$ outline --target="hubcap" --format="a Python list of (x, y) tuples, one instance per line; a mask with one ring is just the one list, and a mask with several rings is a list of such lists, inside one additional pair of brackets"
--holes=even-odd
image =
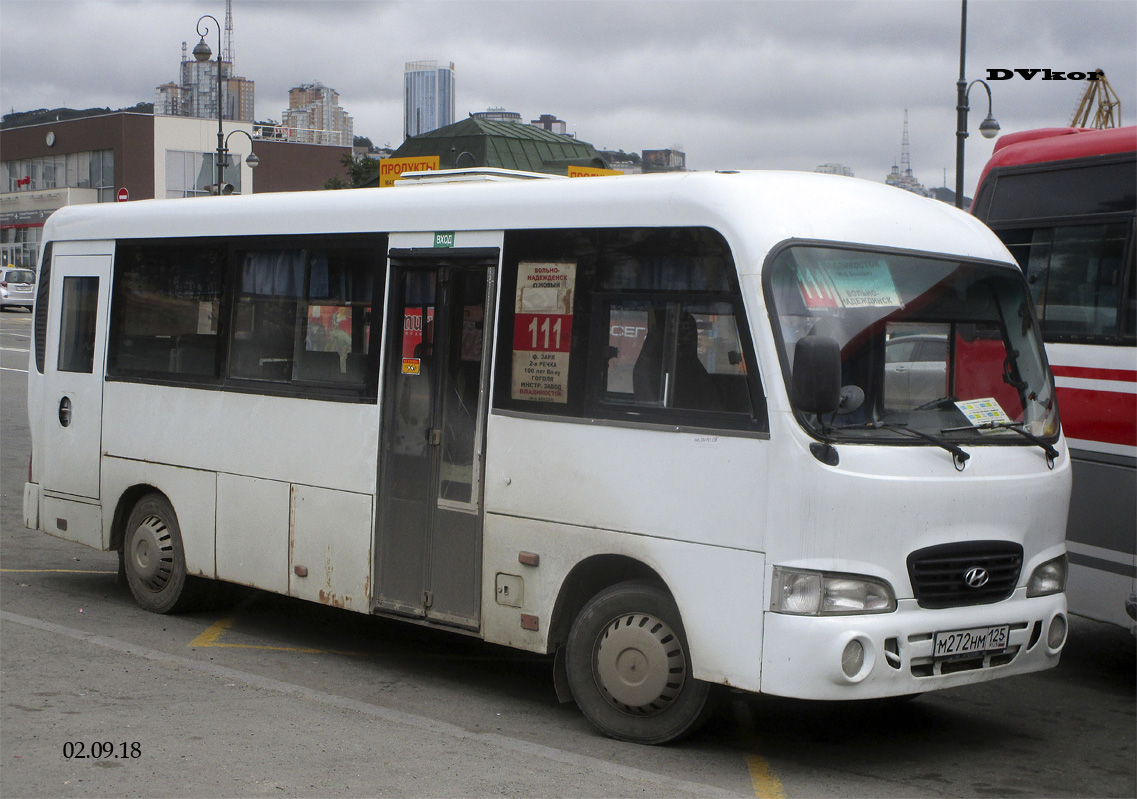
[(653, 715), (663, 711), (678, 697), (686, 676), (686, 661), (679, 639), (664, 622), (648, 614), (628, 614), (611, 621), (598, 638), (594, 656), (594, 668), (597, 684), (608, 702), (619, 710), (635, 715)]
[(165, 522), (159, 516), (149, 515), (141, 522), (133, 534), (129, 555), (134, 572), (147, 588), (155, 592), (161, 591), (168, 583), (173, 571), (173, 547), (171, 537)]

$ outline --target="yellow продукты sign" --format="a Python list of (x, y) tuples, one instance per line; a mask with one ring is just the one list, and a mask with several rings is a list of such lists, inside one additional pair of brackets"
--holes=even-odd
[(423, 156), (410, 158), (390, 158), (381, 160), (379, 169), (380, 173), (379, 187), (389, 187), (405, 172), (417, 172), (435, 170), (439, 169), (440, 161), (439, 156)]
[(623, 175), (621, 171), (615, 170), (581, 166), (569, 166), (567, 172), (568, 178), (619, 175)]

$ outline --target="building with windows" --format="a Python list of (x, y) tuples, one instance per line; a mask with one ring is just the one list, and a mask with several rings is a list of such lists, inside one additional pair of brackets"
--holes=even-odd
[(455, 68), (453, 62), (441, 67), (437, 61), (418, 61), (405, 63), (404, 86), (404, 138), (410, 138), (452, 124), (455, 120)]
[(853, 170), (849, 167), (843, 164), (837, 163), (827, 163), (816, 166), (814, 173), (832, 174), (853, 177), (854, 175)]
[(665, 149), (661, 150), (642, 150), (642, 165), (644, 173), (658, 172), (686, 171), (685, 161), (686, 153), (673, 149)]
[(563, 120), (558, 119), (555, 115), (547, 114), (542, 114), (537, 120), (531, 120), (529, 124), (547, 131), (561, 135), (574, 135), (567, 132), (567, 123)]
[(221, 98), (224, 105), (223, 119), (251, 122), (255, 119), (255, 82), (246, 78), (235, 76), (233, 64), (226, 60), (199, 62), (193, 59), (186, 60), (183, 53), (178, 82), (171, 82), (158, 87), (154, 107), (155, 115), (217, 119), (218, 97), (217, 69), (221, 68)]
[(353, 143), (353, 120), (339, 104), (339, 95), (336, 91), (317, 82), (293, 88), (289, 91), (289, 108), (283, 112), (282, 127), (287, 141), (352, 147)]
[[(55, 121), (0, 130), (0, 251), (5, 264), (36, 268), (43, 226), (49, 214), (61, 207), (75, 204), (202, 196), (210, 195), (217, 144), (217, 120), (120, 112), (82, 118)], [(222, 178), (240, 193), (322, 189), (329, 177), (348, 178), (341, 158), (352, 151), (350, 146), (332, 146), (257, 139), (254, 149), (260, 161), (255, 171), (244, 162), (252, 146), (248, 136), (237, 134), (228, 139), (229, 163)], [(222, 131), (227, 135), (237, 130), (253, 135), (251, 123), (225, 122)]]

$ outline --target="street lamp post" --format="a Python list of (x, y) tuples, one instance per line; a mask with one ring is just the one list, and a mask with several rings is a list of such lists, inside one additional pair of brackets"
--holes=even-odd
[(222, 124), (223, 116), (221, 53), (223, 48), (220, 25), (216, 19), (210, 15), (203, 15), (197, 22), (196, 30), (200, 38), (198, 44), (194, 47), (192, 52), (195, 59), (200, 63), (207, 62), (212, 54), (211, 50), (204, 37), (208, 32), (208, 25), (202, 31), (202, 23), (206, 20), (212, 20), (217, 30), (219, 43), (217, 61), (217, 119), (218, 123), (217, 142), (217, 150), (215, 158), (214, 186), (220, 188), (222, 181), (222, 173), (224, 162), (225, 141)]
[[(195, 59), (200, 63), (207, 62), (213, 53), (203, 37), (208, 33), (208, 25), (202, 31), (202, 23), (207, 19), (212, 21), (217, 28), (219, 44), (217, 60), (217, 148), (215, 159), (213, 193), (218, 195), (232, 193), (232, 188), (224, 183), (223, 169), (228, 163), (228, 137), (224, 136), (223, 125), (222, 65), (221, 57), (222, 47), (221, 30), (218, 21), (210, 15), (204, 15), (198, 20), (196, 28), (200, 38), (192, 52)], [(244, 130), (237, 130), (230, 133), (230, 137), (235, 133), (241, 133), (250, 139), (250, 154), (244, 161), (253, 169), (259, 164), (259, 159), (251, 150), (253, 142), (252, 136)]]
[(992, 115), (992, 99), (990, 87), (984, 80), (976, 80), (968, 84), (965, 76), (967, 0), (962, 0), (959, 80), (957, 84), (956, 177), (955, 204), (957, 208), (963, 209), (964, 163), (965, 140), (968, 136), (967, 123), (969, 90), (977, 83), (982, 85), (988, 94), (988, 114), (978, 128), (984, 138), (994, 138), (1001, 128)]

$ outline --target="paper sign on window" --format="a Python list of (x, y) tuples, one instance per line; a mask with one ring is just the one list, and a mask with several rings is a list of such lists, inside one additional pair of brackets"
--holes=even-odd
[(512, 395), (513, 399), (566, 403), (567, 397), (576, 263), (520, 263), (519, 267), (515, 302)]
[(798, 273), (799, 288), (807, 307), (818, 308), (899, 307), (901, 302), (889, 269), (884, 261), (849, 260), (845, 261), (827, 261), (815, 267), (802, 267)]
[(954, 402), (967, 419), (970, 424), (974, 426), (997, 424), (1008, 424), (1012, 421), (994, 398), (982, 398), (970, 400)]

